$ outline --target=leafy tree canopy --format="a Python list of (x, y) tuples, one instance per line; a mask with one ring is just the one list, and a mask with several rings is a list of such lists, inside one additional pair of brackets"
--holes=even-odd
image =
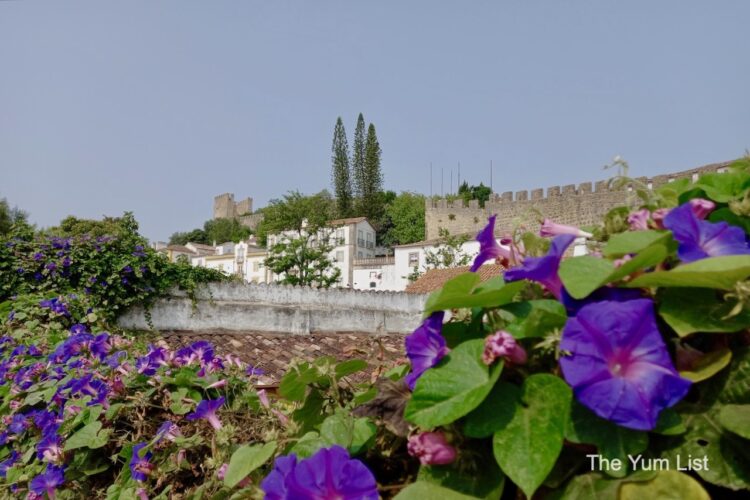
[(485, 202), (488, 201), (491, 195), (492, 191), (489, 187), (481, 183), (477, 186), (475, 185), (469, 186), (467, 182), (463, 182), (459, 187), (458, 194), (467, 204), (469, 200), (479, 200), (480, 207), (484, 207)]
[(382, 243), (389, 246), (411, 243), (424, 240), (425, 234), (425, 198), (421, 194), (409, 192), (404, 192), (390, 199), (386, 205), (382, 239)]

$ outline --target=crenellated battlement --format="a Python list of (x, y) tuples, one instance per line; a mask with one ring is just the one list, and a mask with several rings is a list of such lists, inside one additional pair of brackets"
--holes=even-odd
[[(627, 193), (633, 189), (633, 185), (626, 185), (619, 189), (611, 189), (609, 181), (602, 180), (593, 182), (584, 182), (577, 185), (572, 184), (512, 192), (494, 193), (482, 209), (477, 200), (471, 200), (467, 203), (459, 199), (450, 201), (444, 198), (427, 199), (425, 216), (426, 228), (426, 240), (438, 237), (440, 228), (444, 228), (453, 234), (462, 234), (481, 229), (489, 215), (498, 214), (496, 227), (499, 232), (510, 230), (514, 220), (533, 209), (560, 223), (582, 226), (595, 223), (613, 207), (627, 203)], [(695, 182), (702, 174), (726, 171), (730, 162), (721, 162), (679, 172), (651, 177), (639, 177), (634, 179), (649, 189), (654, 189), (679, 179), (688, 178)]]

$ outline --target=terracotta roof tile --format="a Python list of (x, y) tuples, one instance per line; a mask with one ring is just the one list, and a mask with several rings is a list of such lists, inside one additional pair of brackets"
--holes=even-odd
[[(408, 285), (405, 290), (408, 293), (413, 293), (418, 294), (429, 293), (439, 289), (449, 280), (459, 275), (469, 271), (470, 265), (461, 267), (444, 269), (435, 269), (428, 271), (414, 282)], [(478, 273), (482, 282), (489, 279), (500, 275), (505, 268), (497, 264), (488, 264), (480, 267)]]

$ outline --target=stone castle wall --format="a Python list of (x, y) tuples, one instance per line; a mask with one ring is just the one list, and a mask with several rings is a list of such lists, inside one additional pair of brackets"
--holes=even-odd
[(252, 212), (253, 199), (249, 197), (239, 201), (235, 202), (233, 193), (226, 193), (214, 197), (213, 215), (213, 219), (228, 218), (235, 218)]
[[(446, 229), (452, 234), (475, 233), (485, 226), (488, 216), (497, 213), (496, 230), (498, 234), (511, 231), (521, 220), (538, 219), (539, 215), (551, 219), (557, 223), (581, 226), (596, 224), (611, 208), (628, 203), (629, 188), (610, 190), (608, 181), (600, 181), (595, 183), (588, 182), (577, 185), (554, 186), (543, 189), (495, 194), (485, 203), (485, 207), (481, 208), (477, 200), (472, 200), (466, 205), (463, 200), (449, 201), (445, 199), (427, 199), (425, 217), (426, 240), (438, 238), (440, 228)], [(660, 175), (652, 178), (640, 177), (636, 179), (651, 188), (655, 188), (677, 179), (689, 178), (695, 181), (701, 174), (725, 171), (730, 162), (722, 162), (666, 175)]]

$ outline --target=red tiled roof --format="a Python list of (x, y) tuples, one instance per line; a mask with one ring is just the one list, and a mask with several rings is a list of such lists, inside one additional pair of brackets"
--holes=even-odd
[[(461, 267), (444, 269), (434, 269), (428, 271), (414, 282), (408, 285), (405, 290), (408, 293), (420, 294), (429, 293), (439, 289), (449, 280), (459, 275), (469, 271), (470, 265)], [(480, 267), (477, 272), (482, 282), (502, 274), (504, 267), (497, 264), (488, 264)]]

